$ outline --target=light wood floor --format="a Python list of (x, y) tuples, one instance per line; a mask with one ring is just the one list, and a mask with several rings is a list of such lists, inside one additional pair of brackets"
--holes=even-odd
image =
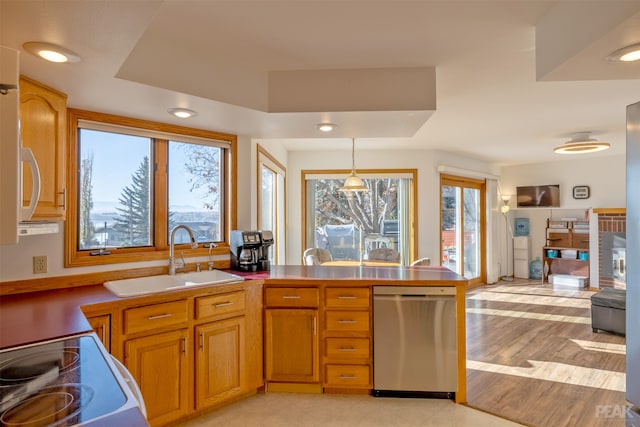
[(621, 336), (605, 333), (593, 333), (590, 320), (590, 297), (594, 292), (586, 290), (554, 290), (551, 286), (528, 281), (514, 281), (485, 286), (470, 291), (467, 296), (467, 396), (469, 405), (530, 426), (624, 426), (625, 354), (625, 339)]

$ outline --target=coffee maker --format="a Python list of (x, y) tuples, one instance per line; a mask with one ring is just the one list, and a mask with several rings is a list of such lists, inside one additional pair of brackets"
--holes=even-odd
[(230, 237), (230, 265), (232, 269), (240, 271), (253, 272), (258, 270), (260, 249), (262, 245), (261, 233), (258, 231), (250, 231), (232, 230)]
[(270, 266), (271, 262), (269, 255), (269, 249), (274, 243), (273, 233), (268, 230), (261, 231), (261, 236), (262, 244), (259, 250), (258, 263), (258, 270), (266, 271), (270, 270)]
[(269, 248), (274, 243), (271, 231), (250, 231), (232, 230), (230, 238), (230, 263), (231, 269), (248, 272), (263, 271), (268, 271), (270, 267)]

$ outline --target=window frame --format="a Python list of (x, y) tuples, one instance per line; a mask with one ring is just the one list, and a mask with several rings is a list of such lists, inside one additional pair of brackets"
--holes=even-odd
[[(286, 167), (283, 165), (263, 147), (257, 143), (257, 209), (257, 219), (258, 229), (263, 230), (265, 226), (262, 223), (263, 198), (262, 197), (262, 168), (266, 168), (273, 172), (276, 178), (276, 183), (274, 191), (275, 197), (274, 205), (275, 215), (274, 219), (276, 228), (272, 230), (275, 240), (272, 263), (277, 264), (284, 263), (286, 256)], [(282, 176), (282, 189), (278, 184), (278, 178)], [(284, 209), (279, 209), (281, 205)]]
[[(394, 175), (411, 175), (409, 194), (410, 196), (408, 211), (409, 211), (409, 229), (408, 233), (409, 245), (409, 260), (406, 265), (416, 259), (417, 253), (417, 247), (418, 225), (416, 220), (418, 217), (417, 207), (418, 195), (418, 173), (417, 169), (358, 169), (357, 174), (362, 178), (374, 178), (381, 175), (392, 177)], [(352, 171), (342, 170), (301, 170), (301, 211), (302, 217), (301, 224), (302, 228), (301, 233), (301, 248), (307, 248), (307, 224), (307, 182), (313, 175), (337, 175), (345, 179)]]
[[(224, 154), (224, 196), (223, 209), (221, 213), (224, 217), (223, 239), (213, 251), (214, 255), (229, 254), (229, 241), (230, 231), (236, 228), (237, 220), (236, 212), (237, 200), (237, 139), (236, 135), (102, 113), (75, 109), (68, 109), (67, 121), (68, 125), (67, 184), (67, 203), (65, 227), (65, 248), (64, 267), (89, 266), (161, 260), (168, 259), (169, 250), (168, 239), (168, 182), (167, 171), (168, 141), (181, 136), (221, 142), (229, 144)], [(92, 256), (89, 250), (78, 250), (78, 244), (79, 194), (78, 190), (80, 169), (78, 151), (79, 147), (78, 130), (80, 121), (89, 121), (109, 126), (133, 129), (138, 132), (148, 132), (152, 138), (153, 166), (153, 200), (151, 221), (153, 225), (153, 246), (147, 247), (123, 248), (109, 249), (110, 255)], [(209, 254), (209, 249), (203, 247), (192, 250), (187, 244), (175, 245), (176, 249), (185, 249), (190, 257), (205, 256)], [(159, 133), (166, 134), (167, 139), (151, 136)]]

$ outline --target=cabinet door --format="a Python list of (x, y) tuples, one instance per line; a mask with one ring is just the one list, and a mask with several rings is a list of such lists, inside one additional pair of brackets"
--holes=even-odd
[(317, 326), (318, 311), (307, 309), (267, 309), (265, 313), (265, 355), (266, 377), (268, 381), (298, 382), (317, 383), (319, 379), (319, 363)]
[(107, 351), (111, 352), (111, 335), (110, 322), (111, 316), (109, 314), (105, 315), (88, 317), (87, 319), (94, 331), (103, 344)]
[[(40, 172), (41, 189), (38, 204), (32, 219), (65, 220), (65, 182), (66, 118), (66, 95), (26, 78), (22, 77), (20, 81), (20, 122), (22, 145), (31, 149), (37, 161)], [(32, 181), (30, 170), (23, 170), (23, 184), (24, 204), (28, 203), (31, 195)]]
[(222, 402), (246, 391), (247, 387), (246, 372), (247, 368), (245, 346), (245, 317), (239, 317), (226, 320), (214, 322), (196, 327), (196, 339), (199, 340), (196, 358), (196, 410)]
[(186, 329), (152, 335), (146, 337), (129, 340), (125, 342), (125, 364), (140, 387), (145, 403), (149, 421), (154, 425), (161, 425), (177, 419), (186, 414), (188, 410), (188, 392), (189, 388), (188, 375), (188, 358), (189, 341)]

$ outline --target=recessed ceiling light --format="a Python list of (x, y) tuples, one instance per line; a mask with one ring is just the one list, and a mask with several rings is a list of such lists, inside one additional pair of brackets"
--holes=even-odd
[(630, 62), (640, 60), (640, 43), (636, 43), (638, 44), (631, 45), (615, 51), (607, 57), (607, 60), (611, 62)]
[(50, 43), (42, 42), (28, 42), (23, 44), (23, 48), (30, 53), (48, 61), (56, 63), (67, 63), (65, 62), (73, 63), (81, 61), (79, 55), (67, 49)]
[(554, 153), (561, 154), (579, 154), (596, 152), (605, 150), (610, 148), (610, 143), (599, 141), (589, 137), (591, 132), (581, 132), (574, 135), (571, 140), (553, 149)]
[(329, 132), (337, 128), (337, 125), (332, 123), (321, 123), (317, 125), (317, 127), (318, 129), (323, 132)]
[(189, 109), (183, 108), (172, 108), (167, 110), (169, 114), (173, 115), (179, 118), (190, 118), (196, 116), (198, 113), (195, 111)]

